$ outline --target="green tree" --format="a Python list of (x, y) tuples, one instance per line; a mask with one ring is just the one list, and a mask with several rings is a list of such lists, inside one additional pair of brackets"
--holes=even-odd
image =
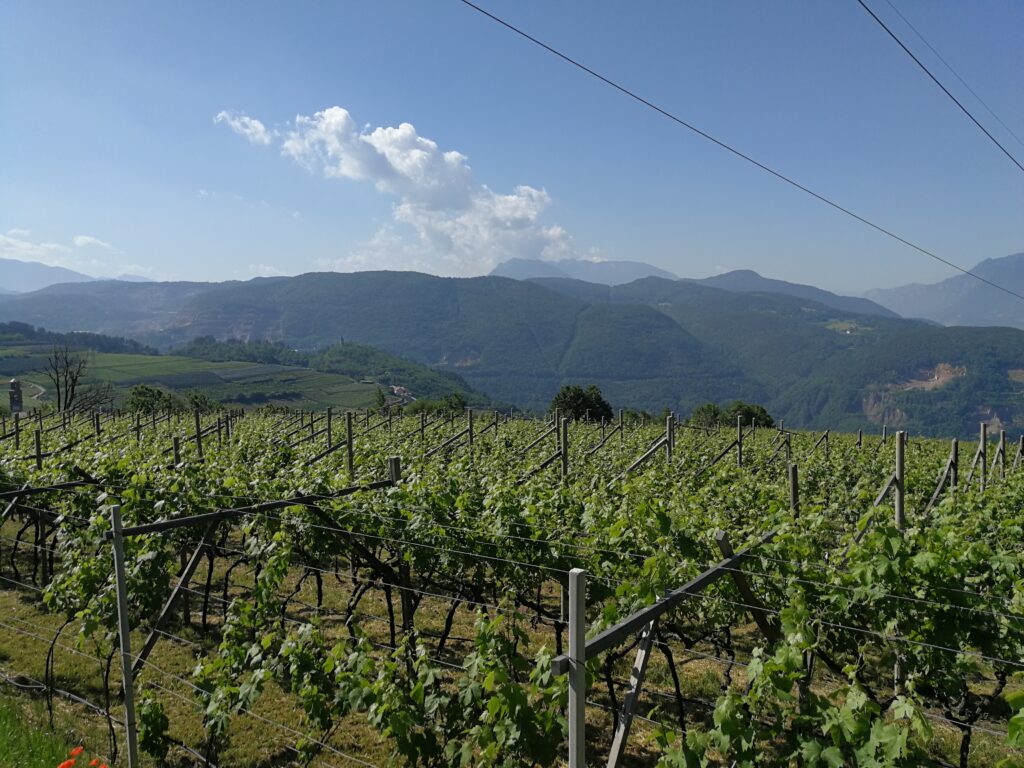
[(723, 411), (716, 403), (708, 402), (697, 407), (691, 414), (689, 418), (689, 423), (694, 426), (705, 427), (713, 427), (723, 423)]
[(459, 413), (465, 411), (467, 404), (465, 397), (459, 392), (452, 392), (444, 397), (442, 401), (445, 409), (452, 412)]
[(180, 410), (184, 404), (172, 394), (158, 388), (144, 384), (133, 386), (125, 402), (125, 408), (129, 411), (149, 414), (157, 412), (164, 412), (168, 410)]
[(189, 410), (204, 413), (211, 413), (222, 409), (222, 404), (215, 400), (205, 393), (197, 390), (192, 390), (187, 393), (187, 405)]
[(722, 411), (722, 424), (735, 424), (738, 417), (742, 417), (742, 423), (747, 426), (753, 422), (760, 427), (774, 427), (774, 419), (762, 405), (751, 404), (736, 400)]
[(550, 411), (559, 410), (564, 417), (576, 420), (581, 420), (588, 416), (593, 420), (599, 420), (603, 418), (610, 421), (614, 418), (612, 408), (596, 385), (590, 385), (584, 389), (578, 385), (566, 385), (561, 388), (552, 401)]
[(414, 415), (422, 412), (429, 413), (450, 412), (458, 414), (464, 412), (468, 404), (461, 392), (452, 392), (439, 399), (432, 399), (420, 398), (406, 405), (403, 409), (406, 414)]

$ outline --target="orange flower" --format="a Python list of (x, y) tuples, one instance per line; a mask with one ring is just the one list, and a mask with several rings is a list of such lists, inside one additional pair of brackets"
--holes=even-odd
[(84, 746), (76, 746), (68, 752), (71, 757), (77, 757), (84, 750)]
[(66, 760), (58, 765), (57, 768), (73, 768), (77, 761), (73, 758), (69, 758), (71, 759)]
[(89, 766), (92, 768), (97, 768), (95, 767), (99, 765), (99, 761), (100, 762), (98, 758), (92, 758), (94, 759), (90, 761)]

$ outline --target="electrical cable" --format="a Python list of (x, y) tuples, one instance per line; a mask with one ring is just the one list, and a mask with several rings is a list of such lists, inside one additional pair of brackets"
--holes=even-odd
[(895, 5), (891, 0), (885, 0), (892, 9), (914, 33), (971, 94), (1006, 131), (1024, 148), (1024, 142), (989, 106), (959, 74), (945, 58), (937, 51), (911, 22)]
[(992, 143), (996, 145), (1017, 167), (1023, 173), (1024, 167), (972, 114), (938, 79), (925, 65), (863, 0), (856, 0), (860, 5), (925, 73), (956, 105)]
[(792, 178), (719, 139), (591, 68), (468, 0), (458, 0), (463, 4), (616, 90), (739, 158), (751, 164), (836, 210), (938, 262), (1007, 294), (1024, 301), (1024, 295), (998, 284), (935, 253), (843, 206), (823, 194), (816, 192)]

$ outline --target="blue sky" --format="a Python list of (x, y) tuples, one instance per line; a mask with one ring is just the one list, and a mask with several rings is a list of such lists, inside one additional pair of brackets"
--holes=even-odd
[[(409, 268), (449, 275), (480, 275), (507, 256), (638, 259), (694, 278), (737, 267), (846, 292), (949, 277), (949, 270), (830, 210), (594, 81), (453, 0), (411, 2), (4, 3), (0, 14), (0, 256), (40, 260), (103, 275), (138, 273), (161, 279), (236, 279), (328, 269)], [(822, 2), (481, 2), (482, 5), (691, 122), (841, 203), (964, 266), (1024, 250), (1024, 176), (936, 89), (853, 0)], [(891, 1), (1019, 136), (1024, 137), (1024, 4), (1009, 2)], [(1024, 149), (974, 101), (882, 0), (869, 3), (1019, 159)]]

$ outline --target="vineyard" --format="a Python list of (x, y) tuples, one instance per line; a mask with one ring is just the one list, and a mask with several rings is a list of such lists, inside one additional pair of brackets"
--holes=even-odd
[(494, 413), (427, 417), (385, 413), (225, 413), (206, 414), (50, 416), (4, 423), (0, 446), (0, 672), (7, 684), (80, 716), (90, 750), (122, 765), (313, 766), (613, 766), (1024, 766), (1024, 487), (1020, 448), (1001, 435), (969, 444), (912, 437), (795, 432), (780, 428), (699, 429), (669, 419), (605, 424), (514, 419)]

